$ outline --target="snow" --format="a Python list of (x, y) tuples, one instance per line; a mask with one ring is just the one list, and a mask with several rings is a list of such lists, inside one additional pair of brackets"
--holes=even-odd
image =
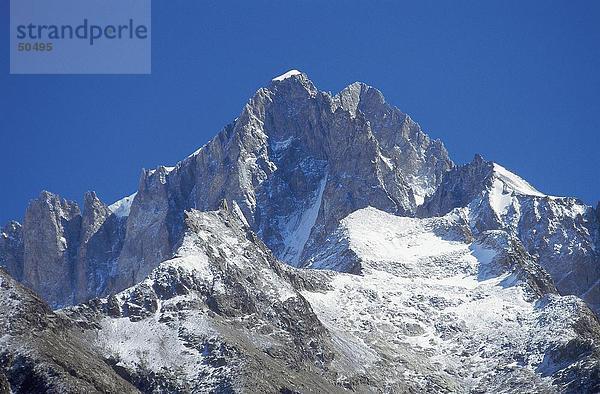
[[(213, 391), (214, 377), (219, 373), (228, 373), (228, 367), (224, 367), (223, 371), (216, 370), (207, 359), (211, 355), (202, 348), (194, 347), (186, 339), (189, 334), (192, 339), (194, 333), (201, 333), (204, 340), (209, 340), (216, 335), (210, 323), (200, 312), (188, 316), (184, 321), (176, 321), (169, 325), (159, 323), (160, 313), (149, 319), (136, 322), (126, 318), (115, 319), (111, 318), (104, 318), (101, 323), (102, 329), (98, 331), (98, 336), (96, 340), (104, 349), (105, 354), (119, 360), (119, 365), (134, 370), (138, 368), (144, 368), (158, 374), (166, 375), (173, 379), (182, 386), (189, 382), (195, 382), (199, 376), (205, 377), (198, 385), (197, 389), (206, 388), (206, 392)], [(173, 308), (176, 303), (181, 301), (177, 296), (165, 302), (167, 308)]]
[[(494, 175), (491, 189), (489, 193), (489, 198), (490, 206), (500, 219), (509, 213), (511, 206), (516, 211), (520, 210), (519, 196), (544, 197), (548, 197), (552, 200), (557, 198), (548, 196), (538, 191), (523, 179), (507, 170), (494, 162), (493, 167)], [(520, 212), (515, 212), (512, 219), (518, 222)]]
[(301, 73), (300, 71), (293, 69), (279, 76), (272, 79), (272, 81), (282, 81), (293, 76), (300, 75)]
[(110, 211), (118, 217), (125, 217), (129, 216), (131, 206), (134, 199), (137, 193), (137, 192), (129, 196), (123, 198), (123, 199), (119, 200), (112, 204), (108, 207)]
[[(461, 242), (447, 241), (443, 240), (430, 229), (435, 220), (423, 220), (391, 215), (377, 209), (370, 207), (354, 212), (342, 221), (350, 242), (350, 248), (358, 254), (366, 264), (377, 269), (386, 268), (394, 270), (425, 272), (430, 269), (434, 269), (439, 272), (439, 266), (424, 258), (434, 251), (441, 257), (446, 257), (450, 260), (457, 260), (457, 257), (469, 254), (468, 246)], [(463, 267), (456, 261), (447, 267), (453, 277), (460, 269), (470, 271), (472, 261), (468, 258), (463, 261)]]
[(425, 196), (417, 194), (414, 194), (415, 202), (417, 207), (423, 205), (423, 204), (425, 200)]
[(521, 178), (498, 164), (494, 163), (493, 165), (496, 178), (502, 181), (508, 187), (513, 191), (519, 194), (526, 195), (541, 197), (546, 197), (546, 195), (542, 193), (537, 190), (527, 182)]
[(386, 165), (390, 170), (392, 170), (394, 169), (394, 165), (391, 159), (387, 157), (380, 153), (379, 152), (379, 157)]
[[(452, 213), (440, 218), (422, 219), (397, 217), (369, 207), (351, 214), (342, 221), (341, 229), (331, 241), (332, 260), (342, 259), (348, 249), (355, 254), (362, 267), (362, 275), (340, 274), (333, 276), (327, 291), (303, 291), (303, 295), (334, 338), (341, 338), (352, 345), (348, 350), (348, 356), (358, 365), (385, 376), (388, 381), (407, 379), (412, 384), (426, 383), (436, 373), (455, 380), (467, 391), (489, 384), (497, 374), (510, 374), (513, 368), (497, 369), (499, 365), (518, 363), (519, 368), (525, 368), (537, 384), (550, 386), (552, 380), (535, 373), (543, 363), (545, 350), (565, 343), (576, 335), (570, 325), (575, 314), (574, 299), (552, 298), (545, 304), (530, 302), (526, 287), (499, 263), (495, 266), (497, 274), (480, 275), (481, 271), (491, 272), (488, 266), (496, 264), (495, 257), (499, 251), (486, 244), (456, 240), (452, 229), (461, 223), (460, 217)], [(387, 361), (390, 356), (399, 361), (396, 365)], [(486, 387), (491, 393), (503, 387)], [(340, 243), (346, 243), (349, 247), (339, 250)], [(428, 391), (425, 385), (417, 391)]]
[(313, 201), (309, 207), (296, 216), (291, 218), (283, 232), (285, 248), (283, 256), (283, 260), (287, 261), (293, 265), (297, 265), (301, 257), (304, 247), (310, 236), (312, 230), (317, 220), (322, 201), (323, 193), (329, 176), (326, 173), (320, 183)]
[(497, 255), (497, 251), (485, 247), (477, 243), (473, 243), (470, 247), (473, 255), (480, 263), (486, 265), (490, 264)]
[(160, 166), (156, 169), (153, 169), (148, 171), (149, 176), (150, 175), (153, 175), (159, 169), (164, 169), (166, 174), (167, 174), (173, 171), (176, 167), (172, 166)]
[(272, 147), (275, 152), (279, 152), (284, 150), (287, 149), (294, 140), (296, 138), (292, 136), (282, 141), (274, 141), (271, 143)]
[(490, 206), (497, 213), (499, 217), (504, 216), (508, 211), (513, 201), (513, 197), (511, 192), (505, 189), (505, 183), (497, 179), (494, 179), (489, 195)]

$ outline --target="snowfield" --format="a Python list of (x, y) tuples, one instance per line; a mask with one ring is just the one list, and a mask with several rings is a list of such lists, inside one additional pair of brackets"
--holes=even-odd
[[(516, 274), (502, 268), (502, 250), (494, 250), (494, 242), (502, 242), (503, 234), (491, 234), (486, 244), (460, 241), (452, 231), (453, 226), (464, 219), (455, 213), (436, 219), (414, 219), (395, 216), (367, 207), (352, 214), (344, 220), (337, 240), (331, 243), (346, 242), (361, 263), (363, 275), (339, 274), (330, 283), (332, 290), (325, 292), (303, 292), (321, 321), (343, 343), (352, 344), (347, 350), (356, 363), (385, 377), (392, 388), (403, 376), (419, 383), (419, 390), (500, 392), (508, 381), (519, 381), (527, 386), (551, 390), (552, 375), (559, 367), (546, 354), (547, 350), (564, 345), (577, 336), (572, 327), (583, 304), (578, 298), (549, 295), (537, 300), (528, 284), (518, 279)], [(446, 381), (444, 388), (432, 386), (431, 375), (439, 373)]]

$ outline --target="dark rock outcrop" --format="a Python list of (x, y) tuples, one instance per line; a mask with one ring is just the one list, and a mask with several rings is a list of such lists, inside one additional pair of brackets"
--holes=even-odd
[(99, 351), (80, 337), (80, 329), (66, 317), (55, 313), (38, 297), (9, 276), (4, 270), (0, 268), (0, 348), (0, 392), (29, 393), (55, 392), (66, 393), (133, 393), (137, 391), (133, 386), (118, 376), (102, 358)]
[(12, 221), (3, 227), (0, 231), (0, 267), (5, 267), (9, 274), (20, 281), (23, 277), (23, 240), (22, 225), (15, 221)]
[[(14, 225), (14, 231), (7, 233), (6, 243), (12, 239), (14, 246), (8, 249), (0, 243), (0, 251), (9, 250), (12, 254), (4, 252), (10, 273), (39, 294), (54, 308), (84, 301), (104, 293), (109, 286), (109, 281), (115, 260), (120, 253), (125, 233), (125, 220), (113, 214), (106, 205), (99, 200), (95, 193), (89, 191), (84, 197), (84, 209), (82, 214), (76, 202), (64, 200), (59, 196), (45, 191), (36, 199), (31, 201), (27, 210), (23, 227)], [(22, 270), (19, 264), (22, 253)]]

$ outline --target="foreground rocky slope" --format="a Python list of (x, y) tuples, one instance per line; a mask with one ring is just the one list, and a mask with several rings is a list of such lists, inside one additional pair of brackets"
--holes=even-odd
[(113, 371), (100, 355), (98, 350), (81, 338), (80, 328), (69, 319), (55, 313), (38, 297), (9, 276), (4, 270), (0, 268), (0, 393), (93, 393), (98, 392), (129, 393), (138, 392), (135, 388)]
[[(361, 275), (326, 270), (296, 269), (279, 262), (249, 227), (237, 206), (224, 206), (217, 212), (186, 212), (184, 236), (174, 257), (160, 264), (139, 284), (108, 298), (94, 300), (55, 313), (5, 274), (2, 279), (2, 313), (0, 322), (10, 330), (1, 337), (3, 352), (0, 372), (14, 391), (28, 391), (23, 382), (33, 375), (43, 384), (62, 392), (76, 391), (73, 387), (86, 387), (84, 391), (125, 392), (134, 390), (120, 379), (125, 380), (142, 392), (468, 392), (547, 392), (592, 393), (600, 389), (600, 322), (584, 303), (574, 296), (563, 297), (557, 293), (552, 280), (517, 239), (502, 231), (487, 231), (476, 236), (470, 231), (466, 209), (436, 219), (413, 219), (394, 216), (372, 208), (356, 211), (343, 221), (312, 266), (324, 268), (341, 263), (352, 267), (332, 267)], [(25, 363), (31, 370), (20, 369)]]
[(357, 211), (344, 220), (320, 256), (311, 265), (315, 267), (357, 272), (362, 275), (335, 275), (329, 284), (332, 289), (325, 292), (303, 292), (318, 316), (339, 344), (355, 344), (354, 354), (361, 364), (372, 366), (371, 370), (395, 392), (411, 387), (420, 392), (594, 392), (600, 389), (599, 320), (579, 298), (559, 296), (550, 277), (525, 250), (518, 240), (503, 231), (487, 231), (476, 235), (470, 232), (468, 210), (458, 210), (441, 218), (415, 219), (398, 217), (370, 208)]
[(86, 329), (86, 336), (103, 350), (104, 357), (125, 377), (144, 392), (277, 392), (294, 389), (303, 392), (336, 392), (335, 373), (327, 368), (334, 355), (329, 335), (298, 290), (304, 282), (300, 273), (294, 273), (277, 261), (264, 245), (236, 215), (224, 209), (214, 212), (193, 211), (186, 214), (184, 237), (175, 257), (162, 263), (142, 282), (114, 296), (91, 302), (63, 311)]

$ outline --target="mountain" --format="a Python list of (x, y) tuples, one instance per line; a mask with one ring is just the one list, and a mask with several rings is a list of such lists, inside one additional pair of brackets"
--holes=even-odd
[(459, 207), (465, 208), (468, 213), (470, 228), (476, 233), (488, 230), (504, 230), (521, 241), (528, 253), (532, 254), (552, 277), (561, 294), (574, 294), (584, 299), (598, 313), (600, 305), (600, 222), (594, 209), (574, 198), (549, 196), (538, 191), (521, 178), (495, 163), (486, 161), (480, 156), (476, 156), (470, 164), (453, 168), (447, 173), (441, 185), (419, 210), (419, 214), (423, 217), (443, 215)]
[[(0, 277), (4, 289), (0, 323), (11, 328), (0, 340), (10, 345), (0, 358), (0, 389), (27, 392), (22, 376), (35, 376), (47, 390), (64, 391), (99, 380), (101, 384), (83, 391), (202, 392), (545, 392), (590, 393), (600, 391), (600, 205), (595, 209), (574, 198), (546, 195), (506, 168), (476, 155), (471, 163), (455, 166), (440, 140), (431, 140), (409, 116), (387, 103), (380, 91), (357, 81), (335, 95), (319, 91), (305, 74), (292, 69), (257, 91), (237, 118), (200, 149), (173, 166), (142, 171), (136, 192), (108, 206), (92, 191), (85, 194), (82, 206), (45, 191), (29, 203), (23, 223), (7, 223), (0, 235), (0, 265), (8, 269)], [(28, 333), (26, 319), (39, 319), (41, 326)], [(39, 294), (49, 306), (7, 275)], [(88, 367), (101, 376), (84, 375)]]
[[(24, 234), (47, 233), (42, 242), (25, 237), (24, 281), (57, 307), (121, 290), (138, 282), (160, 263), (171, 256), (182, 235), (185, 209), (211, 210), (217, 208), (221, 200), (235, 201), (253, 229), (279, 258), (295, 266), (302, 266), (344, 217), (357, 209), (372, 206), (395, 214), (413, 215), (426, 196), (435, 190), (445, 172), (454, 166), (442, 143), (429, 138), (410, 117), (386, 103), (380, 91), (361, 83), (354, 83), (335, 96), (317, 90), (305, 74), (296, 73), (282, 79), (274, 79), (267, 87), (259, 89), (234, 122), (227, 126), (205, 146), (175, 166), (142, 171), (137, 193), (113, 206), (112, 215), (104, 208), (99, 211), (100, 202), (86, 196), (83, 212), (89, 219), (81, 229), (82, 215), (72, 202), (64, 202), (57, 196), (44, 193), (29, 205), (24, 226)], [(36, 270), (60, 265), (53, 273), (70, 280), (46, 286), (37, 276)], [(85, 243), (99, 242), (98, 253), (89, 256)], [(94, 230), (102, 232), (103, 236), (94, 236)], [(68, 242), (63, 246), (59, 245), (62, 238)]]

